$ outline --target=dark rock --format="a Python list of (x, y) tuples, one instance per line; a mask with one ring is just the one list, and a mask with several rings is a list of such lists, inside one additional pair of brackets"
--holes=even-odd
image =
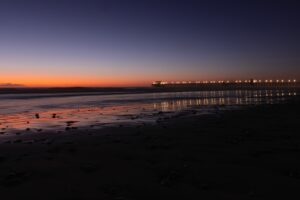
[(70, 126), (77, 122), (78, 121), (66, 121), (67, 126)]

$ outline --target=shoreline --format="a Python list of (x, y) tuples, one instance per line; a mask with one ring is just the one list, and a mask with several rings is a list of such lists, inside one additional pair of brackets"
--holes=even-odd
[(135, 126), (129, 126), (125, 125), (94, 130), (90, 129), (72, 130), (66, 134), (60, 133), (37, 133), (34, 138), (24, 139), (22, 135), (18, 136), (12, 143), (0, 143), (0, 187), (1, 195), (10, 199), (32, 198), (57, 199), (162, 199), (166, 198), (181, 199), (193, 199), (197, 198), (212, 199), (273, 199), (277, 198), (296, 199), (300, 197), (298, 190), (300, 182), (300, 167), (298, 160), (300, 153), (300, 137), (297, 133), (300, 116), (299, 97), (284, 104), (248, 106), (238, 110), (221, 111), (214, 115), (180, 115), (174, 118), (160, 119), (154, 125), (146, 124)]
[(25, 98), (28, 96), (31, 98), (63, 97), (82, 96), (107, 95), (115, 95), (138, 94), (161, 93), (184, 92), (194, 92), (226, 91), (242, 90), (243, 91), (260, 91), (265, 90), (300, 91), (300, 85), (298, 84), (295, 86), (285, 86), (281, 87), (273, 86), (243, 86), (239, 87), (233, 86), (222, 86), (198, 88), (196, 87), (138, 87), (100, 88), (77, 87), (65, 88), (4, 88), (0, 88), (0, 95), (1, 99), (10, 98), (14, 95), (21, 95), (14, 98)]

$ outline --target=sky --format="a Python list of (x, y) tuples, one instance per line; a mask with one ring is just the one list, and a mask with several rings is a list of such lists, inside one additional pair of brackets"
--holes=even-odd
[(300, 79), (300, 4), (296, 1), (248, 0), (209, 0), (205, 1), (187, 0), (178, 1), (174, 0), (66, 0), (0, 0), (0, 86), (26, 86), (30, 87), (71, 86), (146, 86), (157, 80), (173, 81), (194, 80), (227, 80), (256, 78), (261, 79)]

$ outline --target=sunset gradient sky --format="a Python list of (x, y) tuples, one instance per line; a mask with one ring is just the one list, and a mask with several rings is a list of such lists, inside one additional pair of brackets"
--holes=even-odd
[(187, 80), (261, 78), (300, 78), (300, 20), (299, 3), (295, 1), (289, 1), (253, 0), (249, 1), (227, 0), (194, 1), (190, 0), (179, 1), (173, 0), (168, 1), (164, 0), (139, 1), (127, 0), (104, 0), (100, 1), (88, 0), (0, 0), (0, 86), (8, 83), (29, 86), (147, 86), (154, 80)]

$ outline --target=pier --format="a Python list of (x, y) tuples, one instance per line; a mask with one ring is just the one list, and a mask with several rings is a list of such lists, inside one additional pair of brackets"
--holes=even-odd
[(221, 80), (213, 81), (174, 81), (170, 82), (164, 81), (154, 81), (152, 84), (153, 87), (158, 88), (172, 88), (183, 89), (204, 90), (219, 90), (252, 89), (258, 89), (256, 90), (265, 89), (292, 89), (292, 88), (296, 89), (300, 88), (300, 81), (299, 83), (296, 79), (284, 80), (261, 80), (251, 79), (249, 80), (243, 80), (225, 81)]

